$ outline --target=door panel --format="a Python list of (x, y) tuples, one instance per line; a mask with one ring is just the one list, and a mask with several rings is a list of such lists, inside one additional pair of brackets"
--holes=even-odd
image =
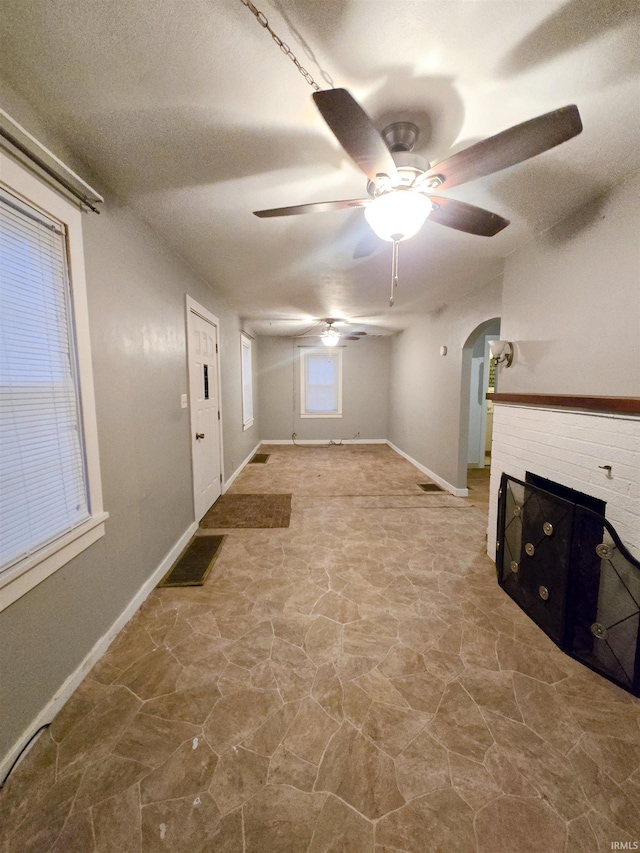
[(194, 487), (194, 498), (196, 521), (200, 520), (221, 493), (221, 472), (218, 371), (216, 347), (218, 328), (191, 309), (188, 316), (189, 338), (189, 365), (193, 471)]

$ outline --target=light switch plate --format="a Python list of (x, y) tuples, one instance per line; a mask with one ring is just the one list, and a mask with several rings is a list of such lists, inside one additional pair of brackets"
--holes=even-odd
[(187, 394), (182, 394), (181, 397), (181, 408), (183, 409), (187, 408), (188, 403), (187, 398)]

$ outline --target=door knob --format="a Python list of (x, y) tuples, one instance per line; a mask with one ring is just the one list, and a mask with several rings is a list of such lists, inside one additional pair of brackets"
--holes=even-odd
[(196, 439), (196, 440), (205, 438), (205, 434), (203, 433), (196, 433), (195, 437)]

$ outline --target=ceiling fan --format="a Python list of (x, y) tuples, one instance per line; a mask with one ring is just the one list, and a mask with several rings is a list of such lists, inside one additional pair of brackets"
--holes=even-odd
[[(334, 328), (334, 323), (341, 322), (331, 318), (327, 318), (320, 321), (301, 335), (293, 336), (298, 338), (315, 337), (319, 337), (322, 344), (329, 347), (336, 346), (341, 340), (352, 341), (357, 341), (368, 334), (366, 331), (358, 331), (348, 334), (339, 331), (338, 329)], [(326, 328), (321, 331), (311, 331), (319, 324), (326, 324)]]
[(398, 243), (417, 234), (427, 218), (438, 224), (479, 236), (494, 236), (508, 225), (509, 221), (497, 214), (467, 203), (432, 193), (441, 187), (445, 190), (488, 175), (525, 161), (574, 137), (583, 130), (577, 105), (569, 105), (524, 122), (475, 144), (434, 165), (412, 152), (419, 129), (411, 122), (397, 122), (390, 125), (380, 134), (367, 114), (345, 88), (314, 91), (313, 98), (322, 116), (345, 151), (368, 178), (367, 189), (368, 197), (306, 204), (256, 211), (254, 215), (263, 218), (363, 207), (365, 217), (373, 230), (380, 238), (393, 243), (393, 262), (391, 300), (393, 306), (393, 290), (397, 283)]

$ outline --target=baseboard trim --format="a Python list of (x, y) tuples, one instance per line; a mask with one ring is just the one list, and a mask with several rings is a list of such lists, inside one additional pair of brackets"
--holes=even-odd
[(55, 716), (89, 671), (105, 653), (122, 628), (132, 617), (185, 548), (198, 529), (197, 523), (193, 522), (165, 556), (159, 565), (141, 587), (107, 631), (95, 644), (79, 665), (66, 679), (54, 695), (26, 728), (7, 753), (0, 760), (0, 783), (4, 779), (16, 758), (39, 729), (52, 721)]
[(235, 480), (250, 461), (258, 450), (262, 442), (259, 442), (223, 485), (222, 494), (225, 494)]
[(260, 443), (264, 445), (317, 445), (334, 446), (357, 444), (387, 444), (387, 439), (325, 439), (319, 440), (298, 439), (294, 440), (290, 439), (283, 440), (279, 439), (265, 439)]
[(458, 497), (468, 497), (468, 488), (461, 489), (454, 486), (407, 454), (391, 442), (387, 440), (388, 446), (412, 464), (419, 470), (447, 491)]

